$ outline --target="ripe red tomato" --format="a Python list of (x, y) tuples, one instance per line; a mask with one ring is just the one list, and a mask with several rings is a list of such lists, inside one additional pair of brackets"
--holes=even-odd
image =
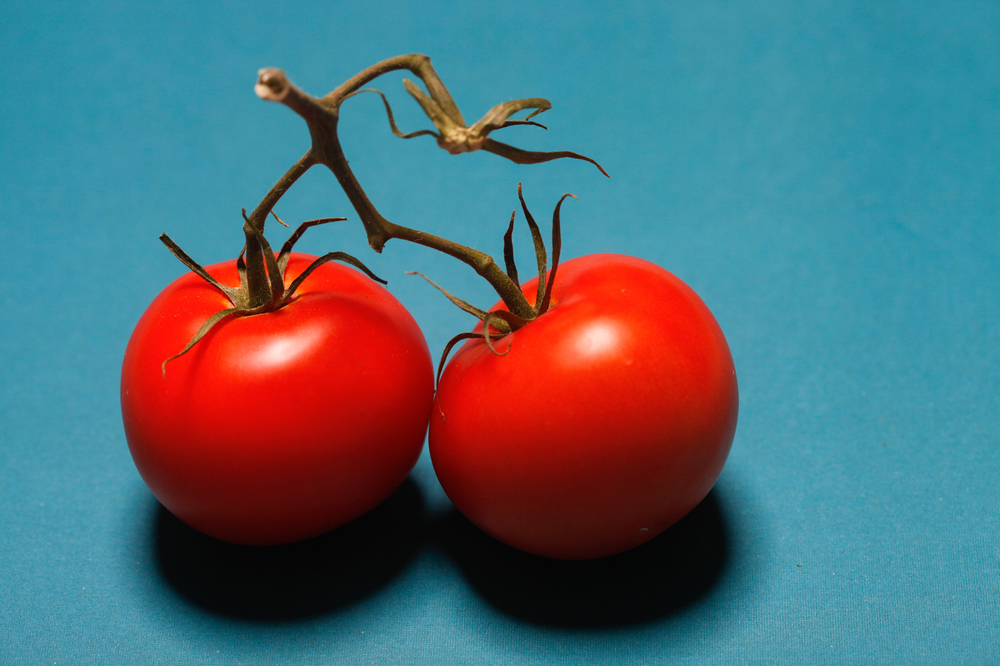
[[(155, 299), (139, 321), (128, 344), (122, 368), (121, 400), (126, 439), (140, 474), (159, 501), (177, 517), (206, 534), (235, 543), (259, 545), (287, 543), (315, 536), (347, 523), (377, 506), (404, 481), (420, 455), (433, 398), (433, 370), (428, 347), (413, 317), (386, 289), (353, 268), (326, 262), (305, 280), (290, 303), (274, 312), (223, 319), (187, 353), (167, 363), (165, 376), (160, 367), (164, 361), (178, 353), (212, 314), (231, 306), (222, 293), (191, 272), (178, 278)], [(235, 260), (206, 267), (221, 284), (239, 285)], [(289, 283), (316, 258), (293, 252), (286, 273)]]
[[(725, 337), (709, 309), (691, 288), (666, 270), (644, 260), (618, 255), (591, 255), (559, 264), (549, 311), (493, 344), (502, 357), (491, 352), (481, 338), (466, 341), (447, 365), (439, 381), (438, 402), (430, 418), (430, 453), (440, 483), (458, 510), (485, 532), (510, 545), (533, 554), (562, 559), (589, 559), (623, 552), (656, 536), (697, 506), (715, 484), (730, 451), (737, 423), (738, 393), (734, 364)], [(521, 286), (527, 298), (534, 304), (537, 277)]]

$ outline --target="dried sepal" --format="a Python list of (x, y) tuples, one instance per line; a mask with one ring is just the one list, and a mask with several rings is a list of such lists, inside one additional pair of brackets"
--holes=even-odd
[(551, 243), (552, 251), (552, 267), (548, 274), (544, 294), (541, 300), (537, 305), (539, 315), (547, 312), (550, 306), (552, 292), (558, 267), (561, 250), (561, 235), (560, 212), (561, 206), (567, 197), (577, 198), (575, 195), (567, 193), (562, 196), (554, 209), (552, 225), (552, 239)]
[(382, 100), (387, 114), (391, 129), (394, 135), (400, 138), (409, 139), (414, 137), (427, 135), (439, 137), (439, 134), (430, 130), (420, 130), (408, 133), (403, 133), (396, 124), (394, 118), (390, 105), (386, 97), (381, 91), (371, 88), (366, 88), (354, 92), (344, 97), (345, 101), (348, 98), (363, 92), (373, 92), (378, 94)]
[(422, 273), (415, 271), (405, 271), (409, 275), (417, 275), (421, 277), (438, 290), (454, 304), (464, 311), (482, 320), (486, 317), (487, 312), (476, 307), (453, 295), (441, 287)]
[(518, 196), (530, 230), (534, 246), (538, 270), (538, 281), (535, 304), (536, 309), (544, 294), (545, 286), (545, 278), (547, 270), (547, 256), (544, 242), (539, 227), (527, 208), (526, 203), (523, 197), (521, 183), (518, 184)]
[(405, 89), (418, 103), (440, 133), (439, 140), (444, 139), (456, 129), (464, 125), (450, 116), (429, 96), (411, 80), (404, 78), (403, 83)]
[(387, 282), (377, 276), (360, 261), (351, 255), (343, 252), (330, 252), (318, 258), (314, 261), (294, 280), (284, 292), (278, 304), (283, 304), (288, 301), (305, 279), (316, 269), (320, 266), (330, 261), (334, 260), (349, 264), (362, 271), (370, 278), (382, 284), (387, 284)]
[(490, 331), (491, 327), (496, 328), (501, 333), (495, 337), (498, 340), (508, 335), (511, 331), (504, 331), (505, 326), (509, 326), (503, 318), (499, 317), (497, 313), (489, 312), (483, 319), (483, 338), (488, 348), (494, 355), (501, 356), (505, 356), (510, 350), (510, 344), (503, 353), (498, 352), (493, 344), (493, 335)]
[[(548, 152), (526, 151), (491, 139), (488, 135), (494, 130), (517, 125), (530, 125), (548, 129), (543, 125), (529, 119), (551, 108), (551, 102), (542, 98), (528, 98), (504, 102), (492, 108), (478, 121), (469, 127), (465, 125), (460, 113), (445, 89), (438, 90), (438, 96), (447, 97), (448, 104), (443, 105), (432, 95), (428, 95), (411, 80), (404, 78), (403, 83), (406, 90), (418, 103), (437, 129), (437, 133), (427, 130), (404, 135), (396, 127), (389, 105), (384, 95), (377, 90), (382, 97), (395, 135), (408, 138), (422, 134), (435, 136), (440, 147), (452, 154), (458, 154), (483, 150), (506, 158), (518, 164), (535, 164), (565, 158), (577, 159), (593, 164), (608, 178), (607, 172), (595, 160), (571, 151), (558, 151)], [(535, 109), (523, 120), (510, 120), (510, 115), (526, 109)]]
[(498, 129), (514, 126), (525, 125), (537, 127), (546, 130), (549, 128), (547, 126), (537, 122), (528, 120), (508, 120), (503, 123)]
[(516, 267), (513, 246), (513, 234), (516, 211), (512, 211), (509, 225), (504, 237), (504, 256), (506, 273), (515, 284), (520, 284)]
[(440, 403), (438, 388), (440, 384), (440, 379), (448, 357), (456, 344), (465, 340), (472, 339), (481, 339), (484, 337), (482, 333), (468, 332), (457, 334), (446, 343), (438, 364), (435, 379), (435, 402), (442, 420), (446, 421), (445, 415)]
[(491, 324), (505, 334), (516, 331), (529, 323), (535, 318), (525, 319), (505, 310), (495, 310), (488, 313), (492, 317), (501, 320), (510, 330), (504, 330), (504, 325), (498, 325), (495, 321)]
[(289, 257), (294, 246), (308, 228), (336, 221), (344, 221), (348, 218), (342, 217), (336, 217), (332, 218), (324, 218), (306, 221), (301, 223), (283, 245), (279, 253), (277, 260), (277, 265), (281, 275), (283, 276), (286, 270)]
[(196, 262), (188, 255), (166, 234), (161, 234), (159, 238), (164, 245), (190, 270), (224, 294), (235, 307), (240, 305), (240, 296), (239, 289), (227, 286), (220, 283), (205, 270), (201, 265)]
[(517, 164), (529, 165), (542, 163), (564, 158), (576, 159), (588, 162), (597, 167), (604, 176), (611, 177), (596, 160), (571, 151), (553, 151), (549, 152), (527, 151), (491, 139), (486, 137), (478, 148), (500, 156), (512, 161)]
[(240, 308), (231, 308), (217, 312), (205, 321), (181, 352), (163, 361), (161, 368), (164, 380), (166, 376), (166, 365), (171, 361), (185, 354), (198, 342), (219, 322), (226, 317), (241, 312)]
[(240, 278), (240, 294), (242, 299), (248, 293), (247, 278), (247, 267), (244, 258), (246, 250), (246, 245), (243, 246), (236, 260), (237, 272)]
[(438, 384), (446, 362), (452, 350), (457, 343), (468, 339), (479, 338), (484, 338), (483, 334), (472, 332), (463, 332), (451, 338), (445, 346), (438, 364), (435, 380), (435, 384)]
[[(468, 128), (478, 136), (486, 137), (491, 131), (515, 124), (529, 124), (548, 129), (543, 126), (529, 121), (529, 119), (551, 108), (551, 103), (547, 100), (540, 98), (529, 98), (509, 101), (499, 104), (486, 113), (484, 117)], [(510, 116), (525, 109), (536, 109), (523, 121), (508, 121)]]

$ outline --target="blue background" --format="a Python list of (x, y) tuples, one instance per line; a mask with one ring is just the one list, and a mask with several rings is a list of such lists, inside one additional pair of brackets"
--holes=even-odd
[[(12, 664), (519, 663), (997, 663), (1000, 650), (1000, 4), (984, 1), (427, 3), (369, 2), (8, 2), (0, 10), (4, 92), (0, 99), (3, 267), (0, 351), (0, 662)], [(242, 242), (239, 209), (252, 206), (309, 145), (306, 125), (293, 113), (252, 93), (258, 67), (279, 66), (303, 89), (319, 96), (378, 59), (409, 52), (428, 53), (469, 121), (508, 98), (543, 96), (555, 107), (539, 119), (551, 129), (513, 128), (496, 137), (529, 150), (572, 149), (600, 160), (611, 180), (581, 161), (518, 167), (488, 153), (448, 157), (427, 137), (404, 141), (391, 136), (377, 95), (361, 96), (344, 104), (340, 132), (349, 160), (372, 199), (388, 218), (498, 254), (519, 181), (541, 221), (564, 191), (580, 196), (563, 207), (565, 257), (606, 250), (637, 255), (666, 267), (694, 287), (714, 312), (730, 342), (741, 384), (741, 413), (732, 454), (715, 490), (691, 517), (627, 556), (589, 563), (555, 563), (520, 555), (481, 536), (450, 509), (425, 455), (402, 489), (372, 515), (311, 543), (264, 551), (229, 547), (200, 538), (160, 509), (132, 466), (120, 422), (117, 375), (128, 335), (147, 303), (184, 269), (156, 240), (165, 231), (203, 264), (234, 257)], [(276, 208), (286, 221), (345, 214), (353, 221), (309, 232), (300, 246), (308, 251), (346, 250), (365, 259), (416, 316), (436, 357), (447, 339), (473, 323), (421, 280), (402, 274), (417, 269), (481, 307), (496, 300), (466, 266), (394, 240), (380, 256), (368, 250), (355, 214), (330, 173), (316, 168), (298, 183)], [(395, 74), (380, 81), (405, 132), (429, 126)]]

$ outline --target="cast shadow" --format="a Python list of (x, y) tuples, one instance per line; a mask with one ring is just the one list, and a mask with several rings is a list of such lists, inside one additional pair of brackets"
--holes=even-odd
[(373, 511), (347, 525), (307, 541), (282, 546), (260, 547), (235, 545), (206, 536), (189, 527), (161, 506), (158, 511), (155, 529), (155, 555), (161, 573), (175, 590), (190, 601), (210, 612), (243, 619), (266, 620), (287, 620), (321, 615), (353, 603), (373, 593), (399, 573), (415, 554), (424, 536), (424, 501), (416, 484), (408, 478), (395, 493)]
[(436, 527), (436, 536), (455, 560), (467, 579), (483, 598), (502, 611), (516, 618), (537, 624), (568, 628), (611, 628), (656, 620), (677, 613), (705, 596), (717, 583), (727, 563), (729, 550), (724, 518), (713, 490), (691, 513), (659, 536), (631, 551), (602, 559), (583, 561), (558, 561), (531, 555), (500, 543), (479, 530), (454, 509)]

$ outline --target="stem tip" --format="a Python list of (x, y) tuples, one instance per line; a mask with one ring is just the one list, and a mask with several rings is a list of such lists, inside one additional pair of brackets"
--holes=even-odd
[(282, 70), (274, 68), (264, 68), (259, 70), (257, 83), (254, 88), (256, 94), (263, 100), (270, 101), (280, 102), (287, 96), (289, 88), (288, 84), (288, 80), (285, 74)]

